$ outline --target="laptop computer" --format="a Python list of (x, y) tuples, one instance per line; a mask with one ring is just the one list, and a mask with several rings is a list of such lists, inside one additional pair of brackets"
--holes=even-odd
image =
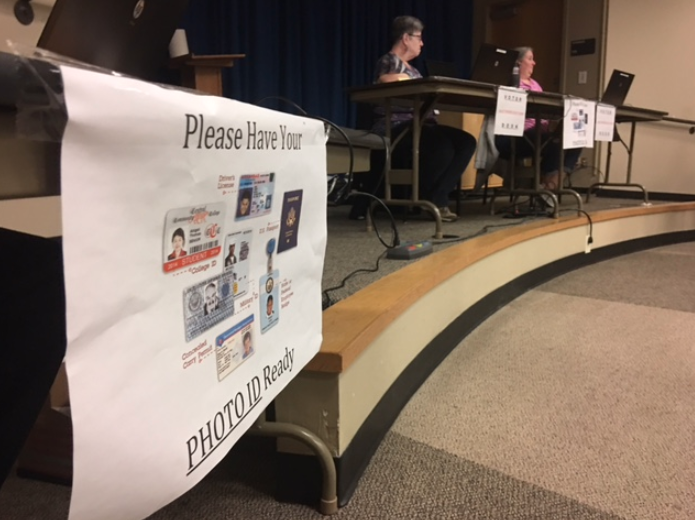
[(623, 105), (635, 76), (632, 74), (615, 69), (612, 73), (611, 77), (602, 97), (600, 102), (602, 103), (618, 107)]
[(512, 81), (512, 72), (518, 57), (517, 51), (489, 44), (482, 44), (473, 67), (470, 79), (474, 81), (506, 86), (510, 85)]
[(427, 76), (434, 76), (454, 78), (460, 78), (459, 68), (457, 64), (453, 62), (430, 60), (426, 60), (425, 64)]
[(168, 45), (184, 14), (189, 0), (57, 0), (36, 46), (46, 50), (93, 65), (113, 70), (143, 79), (155, 79), (159, 70), (169, 61)]

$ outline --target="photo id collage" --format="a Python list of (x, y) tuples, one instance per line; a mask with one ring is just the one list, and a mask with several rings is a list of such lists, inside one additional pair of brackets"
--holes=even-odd
[[(216, 325), (228, 321), (230, 326), (206, 343), (214, 345), (218, 381), (222, 380), (255, 353), (257, 334), (264, 334), (280, 322), (279, 270), (273, 263), (274, 256), (297, 247), (302, 201), (302, 189), (281, 193), (279, 204), (276, 198), (274, 172), (240, 175), (233, 208), (223, 202), (202, 203), (196, 206), (171, 209), (166, 213), (163, 234), (162, 264), (164, 275), (174, 275), (186, 270), (200, 280), (184, 288), (181, 296), (183, 328), (181, 333), (186, 344), (197, 339)], [(279, 225), (271, 226), (265, 218), (280, 204)], [(254, 276), (258, 277), (258, 288), (254, 287)], [(244, 308), (238, 309), (240, 300)], [(263, 240), (262, 245), (253, 242)], [(263, 250), (266, 257), (260, 257)]]

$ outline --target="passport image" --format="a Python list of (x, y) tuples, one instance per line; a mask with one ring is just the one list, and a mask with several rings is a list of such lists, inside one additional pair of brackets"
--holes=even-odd
[(302, 203), (303, 189), (283, 193), (283, 203), (282, 207), (278, 248), (278, 253), (288, 250), (297, 246), (298, 240), (298, 233)]

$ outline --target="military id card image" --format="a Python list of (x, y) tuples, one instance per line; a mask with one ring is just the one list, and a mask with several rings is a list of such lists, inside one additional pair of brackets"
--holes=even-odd
[(230, 329), (219, 335), (215, 341), (215, 346), (217, 370), (218, 381), (222, 381), (226, 377), (236, 368), (253, 355), (255, 348), (253, 334), (253, 328), (254, 316), (251, 315), (235, 325)]
[(163, 272), (169, 273), (217, 256), (223, 249), (221, 244), (226, 207), (224, 203), (209, 203), (189, 207), (174, 209), (167, 212), (165, 219), (163, 242)]
[(301, 211), (303, 190), (296, 190), (284, 193), (280, 225), (280, 231), (277, 250), (279, 253), (287, 250), (296, 247), (298, 243), (298, 235)]
[(260, 277), (259, 290), (259, 303), (260, 307), (259, 318), (261, 333), (263, 334), (276, 325), (279, 321), (280, 306), (278, 285), (279, 283), (279, 273), (277, 269)]
[(254, 174), (242, 175), (239, 182), (239, 188), (235, 218), (237, 221), (269, 214), (272, 210), (273, 196), (275, 181), (275, 173), (270, 173), (266, 174)]
[(251, 260), (250, 255), (253, 234), (253, 230), (249, 229), (228, 234), (225, 239), (225, 244), (223, 252), (224, 264), (224, 271), (232, 273), (234, 296), (239, 296), (248, 293), (250, 265)]
[(183, 293), (184, 321), (186, 342), (190, 341), (201, 334), (230, 317), (234, 314), (234, 300), (232, 284), (232, 277), (227, 273), (222, 273), (185, 289)]

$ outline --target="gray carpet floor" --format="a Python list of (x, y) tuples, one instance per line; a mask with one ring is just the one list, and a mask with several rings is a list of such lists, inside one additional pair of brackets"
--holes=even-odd
[[(641, 252), (596, 264), (555, 279), (523, 295), (485, 321), (454, 350), (413, 397), (378, 450), (351, 501), (334, 519), (582, 519), (689, 520), (695, 518), (695, 341), (695, 244), (687, 243)], [(272, 443), (265, 439), (242, 440), (219, 466), (193, 490), (152, 516), (150, 520), (199, 519), (317, 519), (323, 517), (312, 507), (277, 502), (273, 497)], [(0, 488), (0, 518), (4, 520), (50, 520), (67, 518), (70, 488), (12, 477)], [(345, 237), (329, 238), (329, 254), (336, 253), (332, 248)], [(432, 223), (416, 221), (422, 232), (433, 229)], [(346, 221), (331, 225), (347, 227)], [(342, 276), (334, 265), (336, 279)]]

